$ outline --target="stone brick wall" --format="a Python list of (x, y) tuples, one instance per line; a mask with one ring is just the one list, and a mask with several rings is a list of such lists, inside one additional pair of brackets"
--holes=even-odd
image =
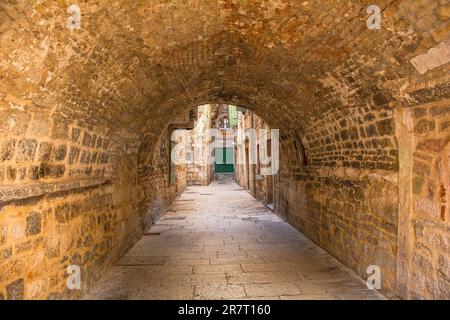
[[(277, 180), (275, 210), (306, 235), (365, 278), (368, 266), (377, 265), (381, 267), (383, 290), (409, 298), (443, 299), (448, 298), (450, 292), (449, 273), (449, 177), (449, 145), (450, 137), (448, 133), (450, 112), (448, 99), (412, 106), (409, 110), (412, 115), (411, 136), (412, 144), (401, 153), (411, 152), (411, 168), (405, 166), (403, 159), (401, 170), (406, 172), (412, 185), (411, 216), (409, 223), (412, 230), (411, 238), (399, 239), (398, 223), (406, 218), (399, 215), (400, 205), (399, 188), (405, 188), (398, 176), (399, 163), (397, 139), (405, 139), (404, 135), (393, 137), (397, 122), (391, 110), (369, 111), (362, 108), (324, 115), (322, 119), (316, 122), (300, 142), (292, 135), (287, 134), (281, 135), (281, 172)], [(408, 287), (405, 293), (398, 291), (399, 279), (398, 259), (409, 260)], [(256, 198), (263, 200), (267, 193), (264, 178), (256, 181)], [(248, 169), (241, 165), (236, 180), (246, 188)], [(408, 241), (410, 249), (407, 258), (398, 253), (398, 245)], [(261, 126), (260, 119), (255, 116), (255, 127)]]
[(211, 121), (211, 105), (206, 105), (197, 107), (197, 120), (194, 129), (189, 131), (190, 137), (190, 153), (187, 165), (186, 166), (186, 181), (188, 185), (209, 185), (212, 179), (214, 171), (213, 165), (214, 165), (211, 159), (211, 150), (210, 146), (212, 139), (208, 129), (210, 129), (212, 124)]
[(348, 108), (323, 114), (319, 119), (311, 123), (302, 139), (307, 151), (308, 161), (311, 166), (342, 167), (369, 169), (398, 170), (397, 146), (394, 136), (395, 128), (392, 110), (379, 108), (361, 108)]
[(5, 186), (38, 182), (49, 182), (67, 178), (106, 177), (111, 170), (110, 153), (113, 148), (111, 139), (104, 130), (81, 123), (69, 124), (68, 120), (56, 117), (51, 121), (34, 116), (29, 112), (7, 109), (0, 112), (1, 123), (10, 126), (0, 129), (2, 133), (0, 140), (0, 183)]
[(137, 199), (139, 202), (140, 210), (143, 215), (144, 224), (142, 228), (147, 228), (160, 216), (165, 213), (173, 201), (184, 189), (187, 184), (186, 175), (186, 165), (175, 165), (176, 177), (173, 184), (169, 184), (169, 165), (170, 143), (172, 136), (172, 132), (167, 127), (160, 135), (156, 144), (152, 158), (150, 163), (140, 163), (138, 171), (138, 177), (139, 193)]
[[(168, 162), (170, 136), (166, 128), (155, 145), (155, 154), (152, 165), (143, 168), (138, 165), (136, 136), (124, 130), (112, 133), (106, 129), (83, 122), (54, 116), (49, 121), (30, 112), (18, 111), (11, 108), (0, 111), (2, 134), (0, 141), (0, 299), (17, 299), (80, 298), (102, 274), (138, 240), (145, 227), (165, 211), (186, 185), (184, 167), (177, 167), (177, 182), (168, 186)], [(81, 290), (69, 290), (66, 284), (69, 274), (66, 268), (74, 264), (81, 268)]]
[(371, 265), (377, 265), (381, 268), (382, 280), (382, 288), (391, 292), (395, 290), (396, 263), (398, 194), (395, 182), (395, 175), (373, 176), (366, 172), (351, 169), (351, 175), (342, 171), (332, 172), (321, 170), (313, 170), (302, 173), (294, 173), (282, 172), (279, 181), (279, 202), (276, 206), (278, 213), (283, 216), (293, 225), (364, 278), (367, 278), (367, 268)]
[[(0, 245), (0, 296), (9, 299), (20, 299), (71, 298), (78, 297), (89, 288), (102, 273), (136, 241), (141, 231), (140, 222), (135, 199), (136, 185), (130, 182), (135, 178), (135, 160), (132, 156), (117, 159), (117, 170), (122, 171), (122, 175), (116, 175), (114, 181), (101, 181), (86, 187), (76, 185), (69, 189), (39, 196), (14, 200), (1, 206), (0, 217), (1, 240)], [(69, 275), (66, 271), (69, 265), (81, 266), (81, 290), (67, 290), (66, 281)], [(120, 188), (126, 184), (128, 188)]]
[[(277, 213), (286, 219), (294, 226), (363, 277), (367, 277), (367, 268), (371, 265), (379, 265), (382, 275), (382, 289), (393, 293), (396, 289), (398, 202), (397, 169), (398, 171), (397, 145), (395, 137), (395, 122), (392, 110), (382, 109), (378, 111), (361, 108), (355, 108), (325, 114), (310, 126), (301, 140), (295, 135), (280, 131), (280, 174), (271, 178), (276, 190), (271, 197), (275, 200), (274, 208)], [(258, 199), (266, 203), (270, 191), (269, 177), (258, 175), (260, 164), (255, 165), (255, 189), (252, 189), (253, 184), (247, 185), (247, 174), (252, 178), (252, 166), (240, 165), (236, 180)], [(257, 130), (268, 127), (261, 117), (253, 115), (253, 127)], [(250, 128), (250, 111), (244, 116), (240, 116), (240, 127)]]
[[(398, 159), (398, 146), (395, 137), (395, 123), (393, 111), (387, 108), (349, 108), (324, 114), (321, 118), (311, 124), (302, 138), (307, 164), (302, 163), (298, 148), (290, 153), (296, 155), (295, 161), (290, 162), (294, 167), (285, 165), (280, 181), (280, 203), (279, 210), (296, 226), (308, 236), (363, 277), (367, 278), (367, 268), (371, 265), (380, 266), (382, 277), (382, 289), (394, 293), (396, 288), (397, 233), (398, 217), (398, 187), (397, 183)], [(290, 147), (296, 147), (295, 142), (290, 142)]]
[[(0, 110), (0, 279), (0, 298), (13, 299), (36, 299), (66, 297), (79, 297), (136, 239), (139, 234), (139, 217), (136, 209), (135, 192), (136, 157), (131, 154), (132, 148), (131, 137), (124, 132), (112, 134), (105, 128), (55, 114), (48, 117), (34, 108), (28, 108), (28, 102), (7, 95), (4, 100), (10, 104)], [(81, 290), (68, 290), (66, 286), (67, 268), (70, 264), (81, 266), (82, 280)], [(130, 185), (126, 190), (119, 187), (125, 184)]]
[(413, 194), (412, 200), (413, 248), (410, 285), (411, 295), (416, 298), (448, 299), (450, 292), (450, 216), (449, 212), (450, 164), (450, 99), (415, 106), (412, 108), (413, 126), (412, 188)]

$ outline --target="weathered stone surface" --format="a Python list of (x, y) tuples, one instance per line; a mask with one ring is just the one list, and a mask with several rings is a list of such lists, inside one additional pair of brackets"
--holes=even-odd
[(1, 225), (0, 226), (0, 245), (4, 244), (6, 242), (7, 230), (7, 225), (3, 224)]
[(17, 152), (16, 161), (20, 162), (29, 160), (33, 160), (36, 150), (36, 140), (32, 139), (23, 139), (18, 142), (18, 148)]
[(57, 147), (55, 151), (55, 160), (58, 161), (64, 160), (66, 156), (67, 152), (67, 146), (65, 145), (61, 145)]
[(428, 133), (434, 131), (436, 127), (435, 121), (431, 121), (426, 119), (423, 119), (418, 121), (415, 127), (415, 133), (419, 135), (423, 135)]
[(41, 161), (49, 161), (50, 159), (51, 153), (53, 148), (53, 144), (49, 142), (42, 142), (39, 147), (39, 151), (38, 160)]
[(53, 117), (53, 124), (51, 133), (51, 137), (54, 139), (64, 139), (68, 138), (69, 124), (69, 122), (67, 118), (57, 115)]
[(3, 141), (0, 147), (0, 162), (6, 161), (7, 160), (11, 160), (14, 155), (15, 146), (16, 144), (16, 140), (14, 139), (11, 139)]
[(423, 177), (414, 177), (413, 180), (413, 192), (416, 194), (421, 194), (422, 189), (425, 181)]
[[(448, 299), (450, 291), (443, 272), (447, 272), (446, 265), (448, 261), (446, 256), (450, 247), (450, 239), (446, 230), (449, 219), (449, 211), (448, 206), (449, 196), (445, 181), (448, 181), (448, 163), (449, 152), (446, 140), (445, 124), (440, 126), (441, 131), (438, 130), (438, 125), (434, 126), (438, 119), (444, 124), (450, 119), (450, 113), (447, 108), (448, 102), (442, 101), (423, 105), (424, 114), (416, 123), (415, 152), (413, 156), (414, 165), (413, 172), (413, 189), (414, 193), (413, 200), (415, 236), (413, 240), (414, 251), (416, 255), (413, 261), (412, 270), (413, 274), (412, 278), (413, 282), (410, 289), (412, 298), (441, 299)], [(418, 124), (421, 129), (418, 135), (417, 128)]]
[(0, 263), (3, 263), (12, 257), (13, 253), (12, 252), (12, 247), (8, 247), (10, 248), (7, 248), (0, 250)]
[(28, 236), (35, 235), (41, 232), (41, 223), (42, 217), (40, 213), (38, 212), (32, 212), (27, 216), (26, 221), (27, 224), (26, 229), (26, 235)]
[(433, 152), (437, 153), (441, 151), (443, 147), (443, 144), (441, 140), (437, 139), (430, 139), (420, 142), (417, 146), (417, 150), (419, 150), (429, 152)]
[(6, 286), (7, 298), (9, 300), (22, 300), (24, 297), (24, 280), (20, 279), (13, 282)]
[(379, 121), (377, 124), (378, 131), (380, 135), (393, 135), (395, 130), (393, 119), (384, 119), (386, 120)]
[(76, 163), (78, 159), (79, 153), (79, 148), (75, 147), (71, 147), (70, 150), (68, 158), (68, 163), (71, 164)]
[(70, 205), (68, 204), (63, 204), (65, 205), (61, 205), (55, 208), (55, 217), (57, 222), (61, 223), (65, 223), (69, 222), (71, 218), (70, 211)]
[(91, 137), (89, 133), (85, 132), (83, 136), (82, 144), (83, 146), (88, 147), (90, 146), (92, 137)]

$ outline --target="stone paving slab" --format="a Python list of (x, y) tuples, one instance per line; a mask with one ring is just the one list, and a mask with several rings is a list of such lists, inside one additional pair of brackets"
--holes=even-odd
[(288, 299), (300, 300), (313, 299), (385, 299), (379, 292), (368, 289), (359, 277), (291, 226), (286, 223), (233, 182), (213, 183), (209, 186), (192, 186), (175, 201), (171, 208), (118, 262), (94, 287), (87, 295), (85, 299), (155, 299)]

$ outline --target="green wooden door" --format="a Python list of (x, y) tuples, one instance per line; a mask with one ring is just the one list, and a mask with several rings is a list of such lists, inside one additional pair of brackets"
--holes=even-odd
[(233, 148), (215, 148), (215, 172), (218, 173), (225, 173), (234, 172), (234, 163)]

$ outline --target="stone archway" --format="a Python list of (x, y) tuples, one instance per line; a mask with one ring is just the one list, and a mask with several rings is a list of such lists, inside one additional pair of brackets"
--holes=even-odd
[[(150, 199), (152, 210), (163, 212), (178, 189), (168, 187), (164, 168), (168, 140), (160, 135), (177, 115), (197, 105), (220, 102), (244, 106), (256, 112), (274, 128), (280, 128), (284, 157), (276, 183), (280, 191), (277, 195), (278, 210), (299, 230), (365, 277), (368, 261), (375, 255), (384, 268), (396, 269), (397, 280), (390, 276), (386, 289), (405, 297), (448, 297), (448, 280), (441, 275), (449, 259), (442, 249), (448, 241), (448, 221), (438, 221), (437, 157), (447, 140), (449, 84), (448, 65), (445, 59), (448, 48), (448, 6), (440, 2), (430, 5), (412, 0), (384, 2), (381, 30), (367, 28), (367, 4), (351, 2), (343, 3), (324, 1), (205, 1), (116, 1), (112, 4), (97, 0), (80, 3), (81, 29), (67, 28), (67, 7), (63, 1), (45, 0), (40, 2), (8, 1), (0, 5), (0, 188), (0, 296), (16, 298), (80, 297), (81, 292), (66, 291), (64, 273), (71, 264), (81, 265), (87, 279), (81, 288), (84, 293), (142, 233), (142, 221), (148, 211), (144, 199)], [(387, 178), (392, 185), (385, 190), (397, 190), (400, 205), (398, 226), (386, 222), (385, 210), (378, 210), (386, 197), (373, 186), (385, 187)], [(394, 132), (405, 123), (395, 115), (402, 110), (409, 112), (408, 127), (402, 140)], [(395, 267), (391, 261), (395, 251), (399, 260)], [(428, 228), (427, 219), (438, 225), (436, 229)], [(445, 184), (449, 176), (443, 176), (440, 184)]]

